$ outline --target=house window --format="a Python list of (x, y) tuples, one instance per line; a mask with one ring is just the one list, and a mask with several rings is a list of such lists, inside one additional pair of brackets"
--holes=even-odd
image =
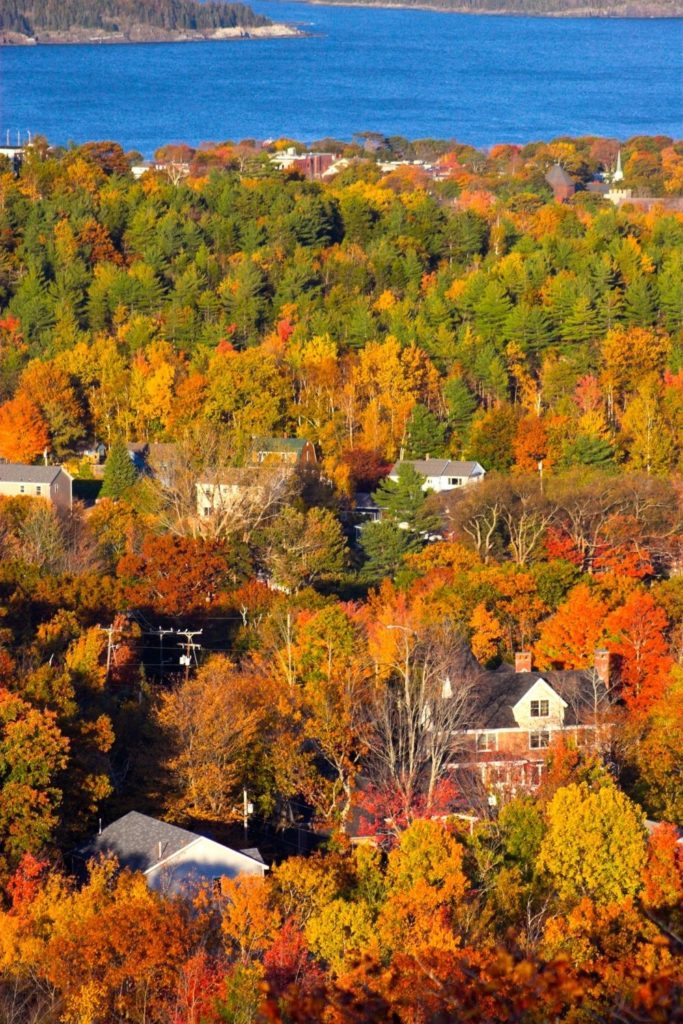
[(530, 702), (531, 710), (531, 717), (549, 717), (549, 700), (533, 700)]
[(448, 485), (452, 487), (458, 487), (463, 485), (463, 479), (458, 477), (448, 478)]
[(41, 495), (42, 491), (42, 489), (40, 485), (37, 485), (36, 488), (36, 495), (39, 496)]
[(203, 511), (203, 516), (205, 517), (209, 517), (211, 513), (211, 508), (208, 506), (204, 506)]
[(22, 485), (20, 485), (20, 492), (21, 494), (25, 493), (25, 487), (22, 483)]
[(478, 751), (491, 751), (496, 750), (497, 746), (495, 733), (488, 733), (484, 732), (478, 734), (476, 743)]
[(550, 735), (548, 731), (529, 732), (529, 745), (530, 749), (546, 749), (549, 745), (550, 739)]

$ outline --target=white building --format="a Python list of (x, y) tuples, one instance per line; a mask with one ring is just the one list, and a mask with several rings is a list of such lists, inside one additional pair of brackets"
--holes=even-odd
[(403, 464), (412, 466), (416, 472), (426, 478), (422, 490), (430, 490), (439, 493), (478, 483), (484, 479), (486, 471), (478, 462), (428, 458), (423, 460), (407, 460), (403, 463), (397, 462), (392, 468), (388, 478), (397, 483), (399, 467)]
[(143, 873), (151, 889), (167, 893), (173, 893), (224, 877), (233, 878), (239, 875), (254, 875), (262, 877), (268, 869), (257, 850), (237, 851), (208, 838), (137, 812), (130, 812), (101, 831), (89, 844), (78, 851), (78, 859), (84, 862), (99, 855), (115, 856), (121, 867)]

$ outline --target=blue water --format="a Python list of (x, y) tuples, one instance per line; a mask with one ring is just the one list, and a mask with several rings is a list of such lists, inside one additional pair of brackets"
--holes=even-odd
[(147, 155), (164, 142), (183, 140), (189, 142), (286, 135), (308, 141), (330, 136), (349, 139), (355, 131), (373, 130), (410, 137), (452, 137), (477, 145), (591, 133), (622, 138), (641, 133), (683, 135), (683, 20), (548, 19), (464, 16), (426, 11), (330, 7), (254, 0), (253, 8), (279, 21), (304, 23), (312, 38), (213, 43), (5, 48), (0, 51), (0, 138), (7, 128), (44, 133), (54, 144), (110, 137)]

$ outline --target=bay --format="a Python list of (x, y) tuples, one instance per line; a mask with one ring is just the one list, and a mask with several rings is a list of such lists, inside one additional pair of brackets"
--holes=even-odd
[(251, 6), (275, 20), (299, 24), (312, 34), (306, 38), (172, 44), (53, 46), (0, 49), (0, 137), (4, 142), (6, 130), (44, 134), (55, 145), (110, 137), (148, 156), (163, 143), (287, 136), (309, 142), (327, 136), (346, 139), (362, 129), (414, 137), (452, 138), (478, 145), (593, 133), (624, 139), (635, 134), (683, 135), (683, 21), (674, 19), (559, 19), (469, 16), (418, 10), (323, 6), (256, 0)]

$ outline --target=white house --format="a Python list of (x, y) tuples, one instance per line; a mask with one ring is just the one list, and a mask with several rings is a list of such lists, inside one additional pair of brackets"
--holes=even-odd
[(430, 490), (439, 493), (478, 483), (484, 479), (486, 471), (478, 462), (470, 461), (456, 461), (445, 459), (428, 458), (423, 460), (406, 460), (405, 463), (397, 462), (392, 468), (388, 478), (397, 483), (399, 467), (403, 464), (411, 465), (417, 473), (426, 478), (422, 490)]
[(87, 845), (79, 850), (77, 856), (79, 860), (86, 861), (101, 854), (116, 857), (121, 867), (143, 872), (150, 888), (166, 893), (175, 893), (208, 881), (213, 881), (223, 877), (233, 878), (243, 874), (263, 876), (268, 869), (257, 850), (240, 851), (232, 849), (208, 838), (137, 812), (130, 812), (104, 829)]

